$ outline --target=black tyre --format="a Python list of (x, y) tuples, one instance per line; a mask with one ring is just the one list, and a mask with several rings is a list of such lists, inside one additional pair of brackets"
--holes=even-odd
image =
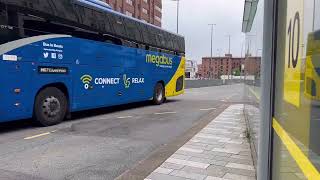
[(165, 91), (164, 87), (161, 83), (157, 83), (154, 89), (153, 100), (152, 99), (153, 103), (153, 104), (158, 105), (162, 104), (165, 100)]
[(34, 117), (37, 122), (44, 126), (49, 126), (57, 124), (61, 122), (65, 118), (67, 111), (67, 100), (65, 95), (62, 91), (57, 88), (53, 87), (48, 87), (39, 92), (40, 93), (36, 96), (34, 108)]

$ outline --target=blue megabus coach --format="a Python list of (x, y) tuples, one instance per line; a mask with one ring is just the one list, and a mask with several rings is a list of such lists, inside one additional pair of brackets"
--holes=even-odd
[(93, 0), (0, 0), (0, 114), (0, 122), (23, 119), (32, 117), (44, 126), (54, 125), (61, 122), (68, 113), (72, 112), (147, 100), (151, 99), (156, 104), (162, 104), (167, 97), (179, 95), (184, 92), (185, 60), (185, 46), (183, 37), (160, 28), (114, 11), (105, 3)]

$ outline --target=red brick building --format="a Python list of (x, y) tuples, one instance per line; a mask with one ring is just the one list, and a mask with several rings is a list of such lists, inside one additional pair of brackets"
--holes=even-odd
[(204, 78), (219, 79), (221, 75), (232, 75), (233, 71), (237, 69), (241, 70), (241, 65), (244, 64), (244, 58), (236, 58), (231, 56), (233, 55), (229, 54), (227, 54), (223, 57), (203, 57), (202, 60), (201, 69), (201, 73), (199, 70), (199, 73), (200, 77)]
[(198, 72), (196, 74), (197, 78), (203, 78), (202, 74), (204, 74), (203, 71), (202, 64), (198, 64), (197, 67), (198, 65)]
[(245, 67), (244, 71), (246, 75), (255, 75), (256, 77), (260, 77), (261, 67), (261, 57), (255, 57), (250, 56), (246, 57), (244, 65)]
[(107, 3), (115, 10), (122, 13), (136, 18), (141, 20), (155, 25), (161, 27), (162, 13), (162, 0), (101, 0)]
[[(245, 75), (255, 75), (260, 72), (260, 68), (261, 58), (259, 57), (248, 57), (244, 58), (238, 57), (232, 57), (232, 54), (227, 54), (223, 57), (203, 57), (202, 59), (202, 63), (198, 68), (198, 74), (200, 78), (203, 78), (218, 79), (223, 75), (233, 75), (233, 72), (237, 70), (241, 72), (241, 74), (245, 73)], [(244, 70), (242, 69), (244, 66)]]

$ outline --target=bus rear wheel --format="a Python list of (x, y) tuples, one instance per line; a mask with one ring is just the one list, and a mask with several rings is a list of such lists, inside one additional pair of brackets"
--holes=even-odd
[(40, 91), (38, 95), (36, 96), (34, 108), (34, 116), (35, 120), (43, 126), (49, 126), (57, 124), (61, 122), (62, 122), (66, 115), (67, 109), (67, 100), (65, 95), (60, 89), (53, 87), (49, 87)]
[(153, 100), (152, 99), (153, 103), (153, 104), (158, 105), (162, 104), (165, 100), (165, 90), (163, 85), (161, 84), (163, 83), (157, 83), (154, 89)]

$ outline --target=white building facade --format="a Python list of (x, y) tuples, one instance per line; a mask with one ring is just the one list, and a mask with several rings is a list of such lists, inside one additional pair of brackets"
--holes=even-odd
[(185, 73), (186, 79), (197, 79), (198, 66), (196, 61), (190, 60), (186, 60), (186, 68)]

